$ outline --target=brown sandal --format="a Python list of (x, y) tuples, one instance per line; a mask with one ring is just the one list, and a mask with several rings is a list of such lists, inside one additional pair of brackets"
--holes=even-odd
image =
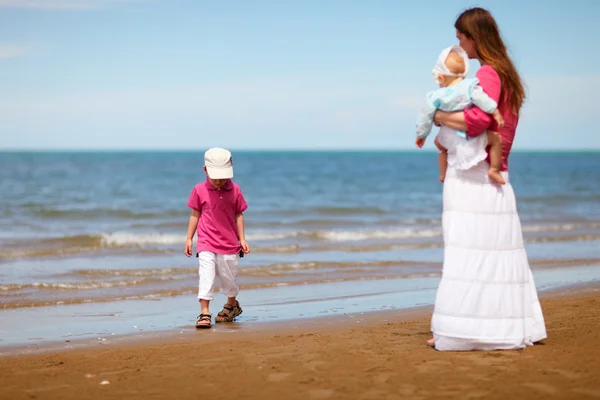
[(220, 311), (215, 319), (215, 322), (233, 322), (236, 317), (240, 315), (243, 311), (238, 301), (236, 301), (235, 307), (229, 304), (225, 304), (222, 311)]
[[(197, 329), (204, 329), (211, 328), (212, 324), (211, 319), (212, 321), (212, 314), (208, 313), (202, 313), (197, 317), (196, 324), (197, 325), (195, 325)], [(208, 324), (204, 323), (200, 323), (204, 321), (208, 321)]]

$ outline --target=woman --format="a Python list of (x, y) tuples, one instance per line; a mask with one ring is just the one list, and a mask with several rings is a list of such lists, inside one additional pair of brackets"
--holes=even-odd
[[(448, 351), (520, 349), (546, 337), (544, 321), (524, 246), (514, 192), (508, 178), (508, 159), (518, 122), (519, 112), (525, 96), (522, 82), (507, 52), (494, 19), (486, 9), (472, 8), (462, 13), (454, 24), (460, 44), (471, 59), (478, 59), (481, 65), (476, 75), (484, 91), (498, 103), (506, 125), (498, 133), (502, 139), (502, 175), (507, 183), (503, 185), (493, 184), (488, 177), (489, 161), (483, 161), (471, 169), (460, 171), (449, 167), (443, 191), (443, 226), (445, 247), (442, 279), (438, 288), (432, 322), (433, 344), (437, 350)], [(450, 113), (437, 111), (434, 121), (444, 127), (466, 131), (468, 136), (474, 137), (497, 127), (491, 116), (476, 108)]]

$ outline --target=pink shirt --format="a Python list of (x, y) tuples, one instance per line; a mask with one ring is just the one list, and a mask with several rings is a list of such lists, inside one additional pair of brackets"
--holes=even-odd
[[(505, 124), (502, 130), (498, 131), (497, 130), (497, 125), (491, 114), (487, 114), (475, 106), (464, 111), (465, 121), (467, 125), (467, 135), (471, 137), (477, 136), (489, 130), (496, 131), (499, 133), (502, 139), (502, 162), (501, 171), (508, 171), (508, 159), (512, 146), (518, 122), (518, 117), (513, 114), (506, 102), (502, 102), (498, 108), (505, 120)], [(484, 65), (477, 71), (476, 76), (479, 80), (479, 84), (485, 92), (494, 100), (498, 103), (501, 89), (501, 83), (500, 78), (496, 71), (489, 65)]]
[(247, 209), (247, 204), (238, 185), (229, 180), (225, 185), (218, 189), (207, 180), (198, 184), (192, 190), (188, 203), (188, 207), (201, 213), (197, 229), (197, 252), (208, 251), (220, 254), (237, 254), (241, 249), (237, 232), (236, 215), (241, 214)]

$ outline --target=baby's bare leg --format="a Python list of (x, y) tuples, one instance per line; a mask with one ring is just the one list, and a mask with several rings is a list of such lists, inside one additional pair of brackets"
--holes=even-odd
[(500, 184), (504, 184), (506, 183), (502, 176), (500, 172), (502, 160), (502, 141), (501, 136), (497, 133), (492, 131), (488, 131), (487, 134), (488, 141), (488, 145), (490, 145), (490, 168), (488, 172), (489, 178), (496, 182)]
[(447, 161), (448, 157), (447, 153), (447, 149), (439, 143), (437, 136), (434, 141), (434, 143), (438, 149), (438, 159), (440, 174), (440, 182), (444, 182), (447, 170)]

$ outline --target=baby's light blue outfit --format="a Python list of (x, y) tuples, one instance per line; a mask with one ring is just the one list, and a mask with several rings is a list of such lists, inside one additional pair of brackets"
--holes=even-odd
[[(430, 133), (432, 128), (434, 115), (437, 109), (447, 112), (461, 111), (473, 105), (490, 114), (494, 112), (497, 107), (497, 103), (486, 94), (478, 84), (479, 80), (475, 78), (471, 79), (466, 79), (453, 86), (438, 89), (427, 93), (425, 103), (418, 116), (417, 123), (417, 138), (426, 138)], [(459, 131), (455, 132), (460, 136), (468, 140), (465, 132)]]
[[(417, 125), (417, 137), (426, 138), (431, 132), (434, 114), (438, 109), (446, 112), (461, 111), (474, 105), (487, 113), (493, 113), (497, 107), (497, 103), (487, 95), (479, 85), (479, 79), (465, 79), (456, 85), (429, 92), (426, 96), (425, 104), (418, 116)], [(447, 149), (448, 165), (460, 170), (466, 170), (486, 159), (487, 135), (482, 134), (472, 138), (467, 136), (465, 132), (452, 129), (446, 126), (442, 126), (437, 137), (440, 144)]]

